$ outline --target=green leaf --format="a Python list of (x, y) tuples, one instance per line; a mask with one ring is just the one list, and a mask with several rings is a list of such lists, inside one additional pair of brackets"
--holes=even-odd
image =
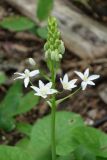
[(89, 127), (85, 127), (86, 126), (82, 127), (78, 127), (72, 131), (72, 134), (78, 142), (86, 148), (90, 150), (89, 151), (96, 155), (97, 156), (107, 158), (107, 135), (100, 131), (96, 129)]
[(37, 14), (37, 15), (39, 19), (39, 20), (43, 20), (47, 19), (53, 7), (53, 0), (38, 0)]
[(41, 27), (43, 28), (38, 28), (37, 31), (37, 35), (43, 39), (47, 39), (47, 36), (48, 32), (47, 27)]
[(14, 111), (15, 113), (18, 105), (19, 105), (21, 96), (22, 94), (21, 95), (22, 89), (22, 84), (18, 82), (14, 83), (12, 87), (11, 86), (7, 93), (5, 97), (0, 105), (1, 105), (0, 113), (4, 115), (5, 116), (9, 117), (13, 115), (14, 113)]
[(0, 26), (4, 28), (5, 29), (7, 29), (13, 31), (18, 31), (16, 32), (20, 31), (24, 31), (29, 29), (35, 26), (35, 24), (30, 20), (26, 17), (18, 16), (13, 16), (9, 17), (6, 17), (0, 22)]
[(9, 132), (15, 128), (15, 121), (12, 117), (8, 117), (6, 116), (4, 117), (1, 113), (0, 115), (0, 128), (4, 129), (5, 131)]
[(97, 153), (98, 150), (100, 146), (98, 134), (98, 131), (97, 131), (90, 127), (91, 128), (83, 126), (82, 127), (78, 127), (72, 131), (72, 134), (78, 142), (80, 144), (86, 147), (87, 148), (88, 148), (93, 152)]
[(23, 122), (24, 123), (20, 122), (22, 123), (17, 123), (16, 128), (19, 132), (23, 133), (27, 136), (30, 137), (31, 132), (32, 128), (32, 125), (28, 124)]
[(28, 112), (29, 110), (33, 108), (33, 107), (39, 103), (40, 98), (37, 96), (36, 97), (32, 91), (28, 93), (21, 99), (20, 104), (17, 109), (15, 113), (13, 114), (16, 115)]
[(13, 129), (14, 129), (15, 125), (15, 123), (13, 117), (12, 117), (16, 111), (17, 107), (18, 106), (20, 102), (21, 94), (22, 87), (21, 83), (17, 82), (8, 90), (7, 94), (4, 99), (0, 105), (0, 128), (4, 129), (5, 130), (9, 131)]
[(62, 156), (58, 157), (57, 160), (76, 160), (73, 154), (68, 154), (70, 155)]
[[(95, 154), (90, 151), (90, 150), (85, 147), (81, 145), (76, 149), (75, 154), (75, 156), (77, 160), (96, 160), (96, 158)], [(86, 143), (87, 143), (87, 142), (86, 141)]]
[(5, 82), (7, 78), (5, 74), (5, 73), (0, 71), (0, 85), (4, 83), (5, 83)]
[(17, 147), (25, 149), (26, 148), (27, 148), (30, 141), (30, 139), (26, 137), (24, 138), (19, 141), (18, 142), (16, 145)]
[(33, 157), (31, 157), (30, 153), (21, 149), (22, 148), (14, 147), (4, 146), (0, 146), (0, 160), (34, 160)]
[[(79, 125), (83, 125), (83, 122), (80, 116), (76, 114), (67, 112), (59, 112), (57, 113), (56, 114), (56, 145), (57, 143), (56, 150), (58, 155), (63, 154), (63, 152), (67, 152), (68, 153), (67, 149), (63, 146), (61, 141), (64, 140), (65, 144), (64, 144), (65, 146), (69, 145), (68, 142), (67, 140), (66, 142), (66, 138), (70, 140), (71, 136), (70, 136), (72, 132), (72, 129)], [(51, 120), (51, 116), (50, 115), (40, 120), (34, 125), (32, 130), (31, 137), (30, 147), (35, 154), (36, 154), (35, 151), (33, 151), (33, 149), (39, 150), (41, 153), (43, 149), (45, 152), (49, 153), (51, 144), (51, 128), (50, 124)], [(73, 146), (72, 147), (73, 149)], [(69, 147), (68, 148), (69, 150)], [(75, 150), (75, 147), (74, 148)]]

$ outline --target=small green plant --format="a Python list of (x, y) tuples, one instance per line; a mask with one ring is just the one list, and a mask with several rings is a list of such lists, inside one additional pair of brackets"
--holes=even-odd
[[(25, 69), (24, 73), (18, 73), (20, 72), (14, 73), (19, 76), (15, 79), (24, 79), (24, 86), (26, 87), (30, 86), (35, 92), (35, 98), (28, 101), (34, 101), (37, 96), (44, 98), (50, 107), (51, 111), (51, 114), (43, 118), (38, 120), (34, 125), (24, 124), (26, 123), (20, 123), (16, 125), (17, 130), (26, 136), (18, 142), (15, 147), (9, 146), (0, 146), (0, 159), (3, 160), (63, 160), (107, 160), (107, 135), (104, 133), (93, 128), (86, 126), (84, 122), (80, 116), (74, 113), (62, 111), (63, 112), (56, 112), (59, 103), (63, 103), (63, 101), (71, 97), (77, 93), (86, 89), (88, 85), (95, 85), (94, 80), (100, 77), (99, 75), (93, 75), (89, 76), (89, 69), (86, 69), (84, 73), (75, 70), (76, 75), (80, 77), (81, 81), (81, 86), (77, 85), (77, 79), (69, 80), (68, 76), (66, 73), (63, 78), (61, 76), (60, 80), (62, 87), (63, 92), (67, 90), (68, 95), (61, 99), (57, 99), (57, 94), (61, 94), (56, 87), (56, 78), (57, 72), (60, 66), (60, 61), (63, 57), (64, 51), (65, 51), (64, 44), (60, 38), (60, 33), (58, 29), (57, 20), (51, 16), (48, 21), (48, 34), (47, 41), (44, 46), (45, 56), (47, 66), (50, 72), (49, 78), (46, 74), (43, 75), (44, 71), (38, 70), (35, 62), (31, 57), (28, 62), (36, 69), (32, 71)], [(49, 82), (45, 83), (40, 79), (38, 83), (39, 87), (35, 86), (32, 82), (32, 78), (38, 75), (39, 74), (44, 76)], [(21, 99), (22, 107), (23, 109), (24, 104)]]
[(7, 131), (10, 131), (14, 129), (16, 125), (16, 122), (14, 117), (21, 114), (25, 113), (35, 106), (39, 101), (39, 97), (35, 97), (33, 94), (33, 92), (30, 92), (23, 96), (22, 93), (22, 84), (18, 82), (16, 83), (11, 87), (10, 88), (7, 93), (7, 94), (3, 100), (0, 104), (0, 128), (1, 128)]
[[(2, 21), (0, 23), (0, 27), (1, 27), (10, 31), (17, 32), (26, 31), (33, 32), (31, 33), (35, 34), (43, 39), (46, 39), (47, 37), (47, 27), (38, 27), (37, 24), (32, 21), (28, 18), (23, 16), (18, 15), (14, 15), (12, 16), (4, 17)], [(52, 10), (54, 1), (52, 0), (38, 0), (37, 7), (37, 17), (39, 21), (43, 21), (47, 19), (50, 14), (50, 13)]]

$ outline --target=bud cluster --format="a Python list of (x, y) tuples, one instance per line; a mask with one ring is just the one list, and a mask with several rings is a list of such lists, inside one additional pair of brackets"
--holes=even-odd
[(62, 40), (60, 40), (60, 32), (58, 30), (57, 21), (54, 17), (50, 17), (52, 18), (49, 18), (48, 23), (48, 34), (47, 41), (44, 46), (45, 53), (45, 57), (55, 61), (59, 61), (62, 57), (63, 53), (64, 55), (65, 49), (64, 44)]

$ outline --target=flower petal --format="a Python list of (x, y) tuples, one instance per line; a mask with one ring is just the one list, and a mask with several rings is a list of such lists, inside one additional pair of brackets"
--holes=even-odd
[(24, 73), (26, 74), (24, 75), (29, 75), (30, 71), (27, 69), (25, 69)]
[(91, 80), (89, 81), (97, 79), (101, 76), (99, 75), (92, 75), (88, 77), (88, 80)]
[(32, 71), (29, 73), (30, 77), (37, 76), (35, 75), (39, 74), (39, 70), (36, 70)]
[(95, 83), (89, 80), (87, 82), (88, 85), (95, 85)]
[(23, 73), (16, 72), (13, 74), (19, 75), (25, 77), (25, 74)]
[(40, 80), (39, 81), (39, 88), (43, 88), (44, 87), (44, 83)]
[(51, 88), (52, 86), (52, 82), (50, 82), (46, 84), (45, 87)]
[(43, 98), (47, 98), (47, 95), (46, 94), (44, 95), (45, 94), (35, 93), (35, 95), (40, 96)]
[(82, 90), (85, 90), (87, 86), (87, 82), (83, 81), (81, 84)]
[(83, 81), (84, 77), (84, 76), (82, 72), (74, 71)]
[(69, 83), (74, 84), (76, 83), (77, 79), (72, 79), (74, 80), (70, 80)]
[(34, 91), (39, 92), (41, 90), (39, 88), (35, 86), (31, 86), (31, 87)]
[(20, 76), (18, 78), (17, 76), (14, 80), (20, 79), (24, 79), (26, 77)]
[(29, 83), (29, 77), (28, 77), (24, 79), (24, 83), (26, 89)]
[(49, 93), (50, 92), (49, 94), (52, 94), (57, 93), (57, 90), (53, 89), (50, 89)]
[(84, 72), (84, 76), (87, 77), (89, 76), (89, 68), (87, 68)]
[(68, 82), (68, 75), (66, 73), (63, 78), (63, 82), (66, 83)]

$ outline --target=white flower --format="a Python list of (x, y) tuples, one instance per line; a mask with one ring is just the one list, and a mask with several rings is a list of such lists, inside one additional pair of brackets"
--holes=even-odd
[(78, 86), (75, 84), (77, 80), (78, 79), (75, 79), (68, 81), (68, 75), (66, 73), (63, 78), (63, 81), (61, 77), (60, 79), (61, 83), (62, 83), (63, 89), (67, 90), (71, 90), (76, 87)]
[(32, 58), (27, 59), (29, 60), (30, 65), (35, 66), (36, 64), (35, 60)]
[(82, 80), (81, 86), (83, 91), (84, 90), (85, 90), (88, 84), (89, 85), (94, 85), (96, 84), (92, 81), (100, 77), (100, 75), (93, 75), (89, 76), (89, 68), (88, 68), (83, 72), (85, 73), (83, 73), (76, 71), (75, 72)]
[(33, 77), (37, 75), (38, 73), (39, 75), (39, 70), (35, 70), (30, 72), (28, 69), (25, 69), (24, 73), (18, 73), (20, 72), (13, 73), (20, 76), (16, 78), (13, 80), (20, 79), (24, 79), (24, 83), (25, 89), (27, 87), (30, 81), (30, 77)]
[(44, 98), (47, 98), (47, 96), (52, 94), (57, 93), (57, 90), (53, 89), (51, 89), (52, 85), (52, 82), (47, 83), (46, 86), (40, 79), (39, 82), (39, 88), (34, 86), (32, 86), (30, 87), (36, 91), (35, 95), (40, 96)]

